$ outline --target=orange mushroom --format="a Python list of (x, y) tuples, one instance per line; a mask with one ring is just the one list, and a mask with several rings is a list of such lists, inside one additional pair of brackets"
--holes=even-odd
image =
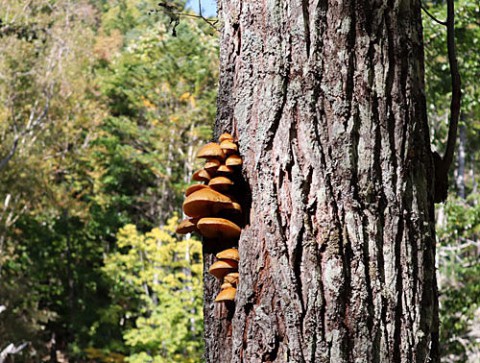
[(219, 176), (211, 179), (208, 184), (211, 188), (220, 191), (226, 190), (230, 187), (234, 185), (233, 181), (232, 181), (228, 178), (223, 176)]
[(230, 174), (234, 172), (234, 169), (232, 167), (225, 165), (220, 165), (217, 170), (217, 173), (226, 174)]
[(189, 195), (185, 200), (183, 204), (183, 210), (185, 214), (193, 218), (210, 216), (215, 214), (224, 209), (233, 209), (232, 200), (228, 197), (208, 187), (196, 191)]
[(228, 133), (222, 133), (224, 134), (220, 135), (219, 140), (220, 143), (226, 140), (233, 141), (234, 139), (232, 135)]
[(229, 283), (233, 285), (234, 285), (238, 284), (239, 278), (239, 273), (237, 272), (231, 272), (224, 276), (224, 283)]
[(204, 167), (204, 169), (208, 171), (210, 173), (214, 173), (221, 164), (221, 162), (217, 159), (208, 159), (205, 164)]
[(228, 287), (220, 291), (215, 300), (215, 302), (221, 302), (234, 301), (236, 293), (236, 288), (232, 287)]
[(220, 146), (223, 151), (226, 155), (230, 155), (238, 152), (238, 146), (233, 141), (229, 140), (225, 140), (220, 143)]
[(228, 157), (225, 162), (225, 165), (230, 166), (239, 166), (243, 164), (242, 158), (238, 155), (237, 154), (233, 154), (229, 156)]
[(197, 227), (203, 236), (209, 238), (214, 238), (235, 239), (239, 237), (241, 232), (241, 228), (234, 223), (226, 219), (222, 218), (202, 218), (197, 222)]
[(219, 144), (215, 143), (209, 143), (205, 145), (198, 151), (197, 156), (197, 158), (208, 158), (206, 159), (214, 158), (218, 158), (222, 160), (225, 158), (225, 155)]
[(228, 288), (233, 287), (233, 285), (229, 283), (223, 283), (221, 286), (221, 288), (222, 290)]
[(231, 260), (220, 260), (213, 263), (209, 269), (209, 273), (219, 279), (221, 279), (225, 277), (229, 273), (237, 271), (238, 267), (238, 265), (237, 261)]
[(194, 192), (199, 190), (201, 189), (208, 188), (208, 186), (204, 184), (194, 184), (190, 186), (186, 189), (185, 196), (188, 196)]
[(197, 231), (197, 229), (196, 225), (199, 219), (197, 218), (187, 218), (189, 219), (185, 219), (180, 222), (176, 229), (176, 233), (180, 234), (184, 234), (191, 233)]
[(239, 261), (239, 253), (238, 249), (234, 248), (229, 248), (231, 249), (227, 249), (220, 252), (216, 254), (217, 259), (228, 259), (232, 260)]
[(193, 174), (192, 179), (195, 181), (201, 181), (208, 182), (211, 178), (209, 174), (206, 170), (202, 169), (200, 169)]

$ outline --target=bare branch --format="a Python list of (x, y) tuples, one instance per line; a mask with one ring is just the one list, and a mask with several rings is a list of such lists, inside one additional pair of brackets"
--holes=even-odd
[(17, 135), (14, 140), (9, 152), (7, 155), (7, 156), (0, 160), (0, 170), (4, 169), (8, 163), (12, 158), (17, 150), (19, 138), (18, 135)]
[(18, 346), (15, 346), (13, 343), (8, 345), (1, 353), (0, 351), (0, 363), (4, 363), (6, 359), (9, 354), (17, 354), (22, 350), (29, 344), (25, 342), (25, 343), (22, 344)]
[(448, 170), (453, 160), (456, 142), (461, 102), (461, 81), (456, 54), (455, 37), (454, 0), (447, 0), (447, 40), (448, 54), (450, 69), (452, 93), (452, 97), (450, 107), (450, 121), (448, 133), (447, 145), (443, 161), (448, 172)]
[(447, 44), (450, 69), (452, 91), (452, 95), (450, 107), (450, 116), (448, 133), (447, 144), (444, 156), (442, 157), (436, 152), (433, 153), (433, 157), (435, 166), (435, 185), (434, 202), (444, 202), (448, 194), (448, 173), (452, 163), (455, 149), (460, 111), (461, 97), (461, 80), (458, 68), (458, 63), (456, 55), (455, 37), (454, 0), (447, 0)]
[(422, 2), (421, 5), (421, 9), (435, 22), (441, 25), (446, 26), (447, 26), (447, 21), (441, 21), (436, 18), (433, 14), (431, 14), (423, 4)]

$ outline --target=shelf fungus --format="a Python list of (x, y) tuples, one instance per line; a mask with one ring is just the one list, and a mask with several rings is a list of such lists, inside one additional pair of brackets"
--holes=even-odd
[(225, 302), (234, 301), (239, 280), (238, 265), (240, 258), (239, 252), (236, 247), (241, 233), (242, 208), (240, 202), (243, 193), (237, 188), (240, 180), (240, 167), (243, 162), (238, 150), (238, 145), (232, 135), (224, 132), (218, 139), (218, 143), (212, 142), (201, 147), (197, 154), (197, 158), (206, 159), (203, 168), (193, 172), (192, 180), (201, 182), (188, 187), (185, 193), (186, 198), (183, 204), (183, 210), (187, 218), (180, 222), (176, 231), (181, 234), (197, 233), (206, 238), (203, 243), (211, 243), (220, 246), (231, 246), (216, 254), (217, 261), (210, 266), (209, 273), (221, 281), (220, 291), (215, 299), (215, 302)]

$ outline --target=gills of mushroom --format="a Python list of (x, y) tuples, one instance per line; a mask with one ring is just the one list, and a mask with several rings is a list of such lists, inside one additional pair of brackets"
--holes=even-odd
[(203, 236), (209, 238), (214, 238), (235, 239), (239, 237), (241, 232), (241, 228), (234, 223), (226, 219), (222, 218), (202, 218), (197, 222), (197, 227)]
[(232, 200), (228, 197), (208, 187), (196, 191), (190, 194), (185, 200), (183, 204), (183, 210), (185, 214), (193, 218), (215, 215), (220, 210), (232, 208)]
[(234, 248), (229, 248), (231, 249), (227, 249), (220, 252), (216, 254), (217, 259), (228, 259), (232, 260), (239, 261), (239, 254), (238, 249)]
[(234, 301), (236, 293), (236, 288), (232, 287), (228, 287), (220, 291), (215, 300), (215, 302), (221, 302)]
[(225, 155), (219, 144), (215, 143), (209, 143), (205, 145), (198, 151), (197, 156), (197, 158), (207, 158), (205, 159), (216, 158), (223, 160), (225, 157)]
[(209, 273), (217, 278), (221, 280), (223, 278), (229, 273), (237, 271), (238, 267), (238, 262), (233, 260), (219, 260), (214, 263), (209, 269)]

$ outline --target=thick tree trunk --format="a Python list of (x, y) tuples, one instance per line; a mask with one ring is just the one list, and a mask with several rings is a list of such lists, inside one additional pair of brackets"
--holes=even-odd
[[(205, 278), (205, 329), (207, 362), (333, 362), (437, 362), (437, 302), (436, 295), (432, 163), (424, 97), (422, 32), (419, 1), (351, 1), (221, 0), (218, 13), (224, 24), (221, 53), (221, 75), (216, 132), (231, 131), (237, 136), (244, 161), (243, 173), (250, 190), (245, 190), (246, 223), (240, 239), (240, 283), (234, 307), (212, 303), (219, 285), (210, 275)], [(214, 258), (206, 245), (205, 263), (208, 267)]]

